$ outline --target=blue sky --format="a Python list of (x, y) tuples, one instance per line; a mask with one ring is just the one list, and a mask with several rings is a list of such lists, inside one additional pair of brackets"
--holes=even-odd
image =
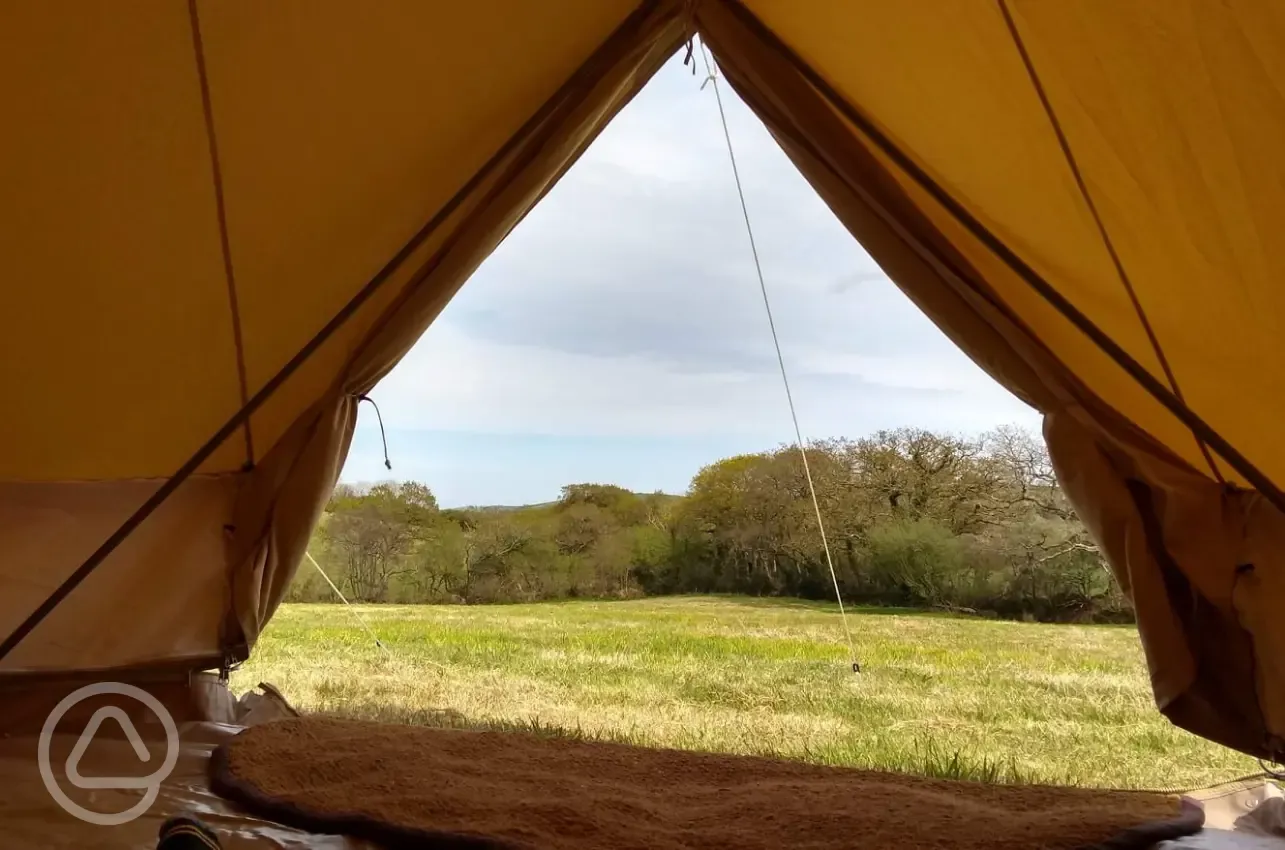
[[(374, 411), (364, 404), (342, 480), (353, 482), (414, 479), (428, 483), (444, 506), (550, 501), (567, 482), (610, 482), (642, 491), (682, 492), (700, 466), (731, 454), (770, 448), (794, 438), (711, 88), (673, 59), (613, 122), (559, 184), (481, 267), (406, 358), (372, 393), (383, 413), (394, 470), (385, 470)], [(1038, 429), (1038, 416), (973, 365), (893, 286), (826, 208), (748, 109), (723, 85), (730, 127), (804, 437), (850, 436), (906, 425), (972, 435), (1004, 423)]]

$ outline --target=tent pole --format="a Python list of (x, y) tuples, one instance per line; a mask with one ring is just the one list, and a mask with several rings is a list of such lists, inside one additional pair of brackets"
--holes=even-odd
[(738, 0), (724, 0), (726, 8), (769, 47), (779, 53), (828, 103), (857, 128), (883, 153), (1029, 286), (1069, 321), (1200, 439), (1204, 441), (1276, 508), (1285, 514), (1285, 492), (1126, 351), (992, 233), (847, 100)]

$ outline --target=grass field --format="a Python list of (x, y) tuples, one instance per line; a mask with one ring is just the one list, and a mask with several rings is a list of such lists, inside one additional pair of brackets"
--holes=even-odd
[(682, 598), (623, 602), (574, 602), (511, 606), (358, 606), (389, 651), (384, 654), (357, 625), (351, 611), (337, 605), (283, 605), (248, 663), (233, 676), (237, 691), (265, 680), (276, 685), (301, 709), (399, 721), (521, 727), (662, 746), (784, 756), (822, 763), (892, 769), (997, 781), (1011, 780), (1139, 788), (1194, 786), (1257, 771), (1256, 762), (1176, 729), (1154, 710), (1136, 633), (1126, 627), (1041, 625), (889, 611), (859, 611), (849, 616), (864, 672), (853, 674), (836, 608), (820, 604), (749, 599)]

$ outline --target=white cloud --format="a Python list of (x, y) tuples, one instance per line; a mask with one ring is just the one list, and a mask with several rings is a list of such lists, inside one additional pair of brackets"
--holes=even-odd
[[(375, 393), (390, 428), (593, 436), (703, 436), (725, 434), (761, 435), (769, 441), (790, 439), (790, 418), (779, 374), (768, 372), (690, 370), (652, 357), (587, 355), (531, 346), (477, 340), (445, 321), (434, 327)], [(809, 436), (856, 435), (880, 428), (908, 425), (972, 432), (1011, 420), (1034, 424), (1034, 414), (959, 354), (954, 360), (849, 356), (819, 356), (791, 377), (799, 412)]]
[[(474, 276), (420, 343), (374, 392), (389, 429), (596, 437), (751, 437), (767, 446), (792, 438), (792, 429), (712, 94), (672, 61)], [(974, 366), (889, 282), (822, 203), (751, 113), (724, 88), (741, 171), (790, 377), (806, 436), (853, 436), (903, 424), (972, 434), (1010, 421), (1036, 427), (1038, 417)]]

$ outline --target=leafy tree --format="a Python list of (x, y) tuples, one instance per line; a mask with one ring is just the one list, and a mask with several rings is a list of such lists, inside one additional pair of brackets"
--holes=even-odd
[[(418, 482), (336, 487), (317, 530), (313, 549), (330, 574), (358, 601), (478, 603), (583, 596), (609, 598), (646, 594), (710, 592), (833, 598), (834, 584), (816, 520), (820, 512), (840, 592), (847, 601), (988, 611), (1004, 616), (1054, 620), (1127, 619), (1131, 616), (1124, 598), (1055, 478), (1040, 437), (1015, 428), (1001, 428), (973, 439), (915, 429), (885, 430), (861, 439), (836, 438), (811, 444), (803, 457), (795, 445), (718, 460), (697, 471), (685, 495), (639, 494), (611, 484), (570, 483), (553, 503), (523, 508), (440, 509), (430, 488)], [(291, 600), (327, 599), (332, 592), (318, 577), (304, 570), (289, 590)]]
[(329, 518), (323, 527), (329, 550), (338, 554), (345, 567), (344, 576), (353, 599), (374, 602), (386, 601), (391, 580), (406, 571), (403, 560), (431, 531), (437, 517), (436, 501), (426, 486), (414, 482), (403, 484), (379, 484), (360, 496), (351, 490), (342, 492), (330, 502)]

